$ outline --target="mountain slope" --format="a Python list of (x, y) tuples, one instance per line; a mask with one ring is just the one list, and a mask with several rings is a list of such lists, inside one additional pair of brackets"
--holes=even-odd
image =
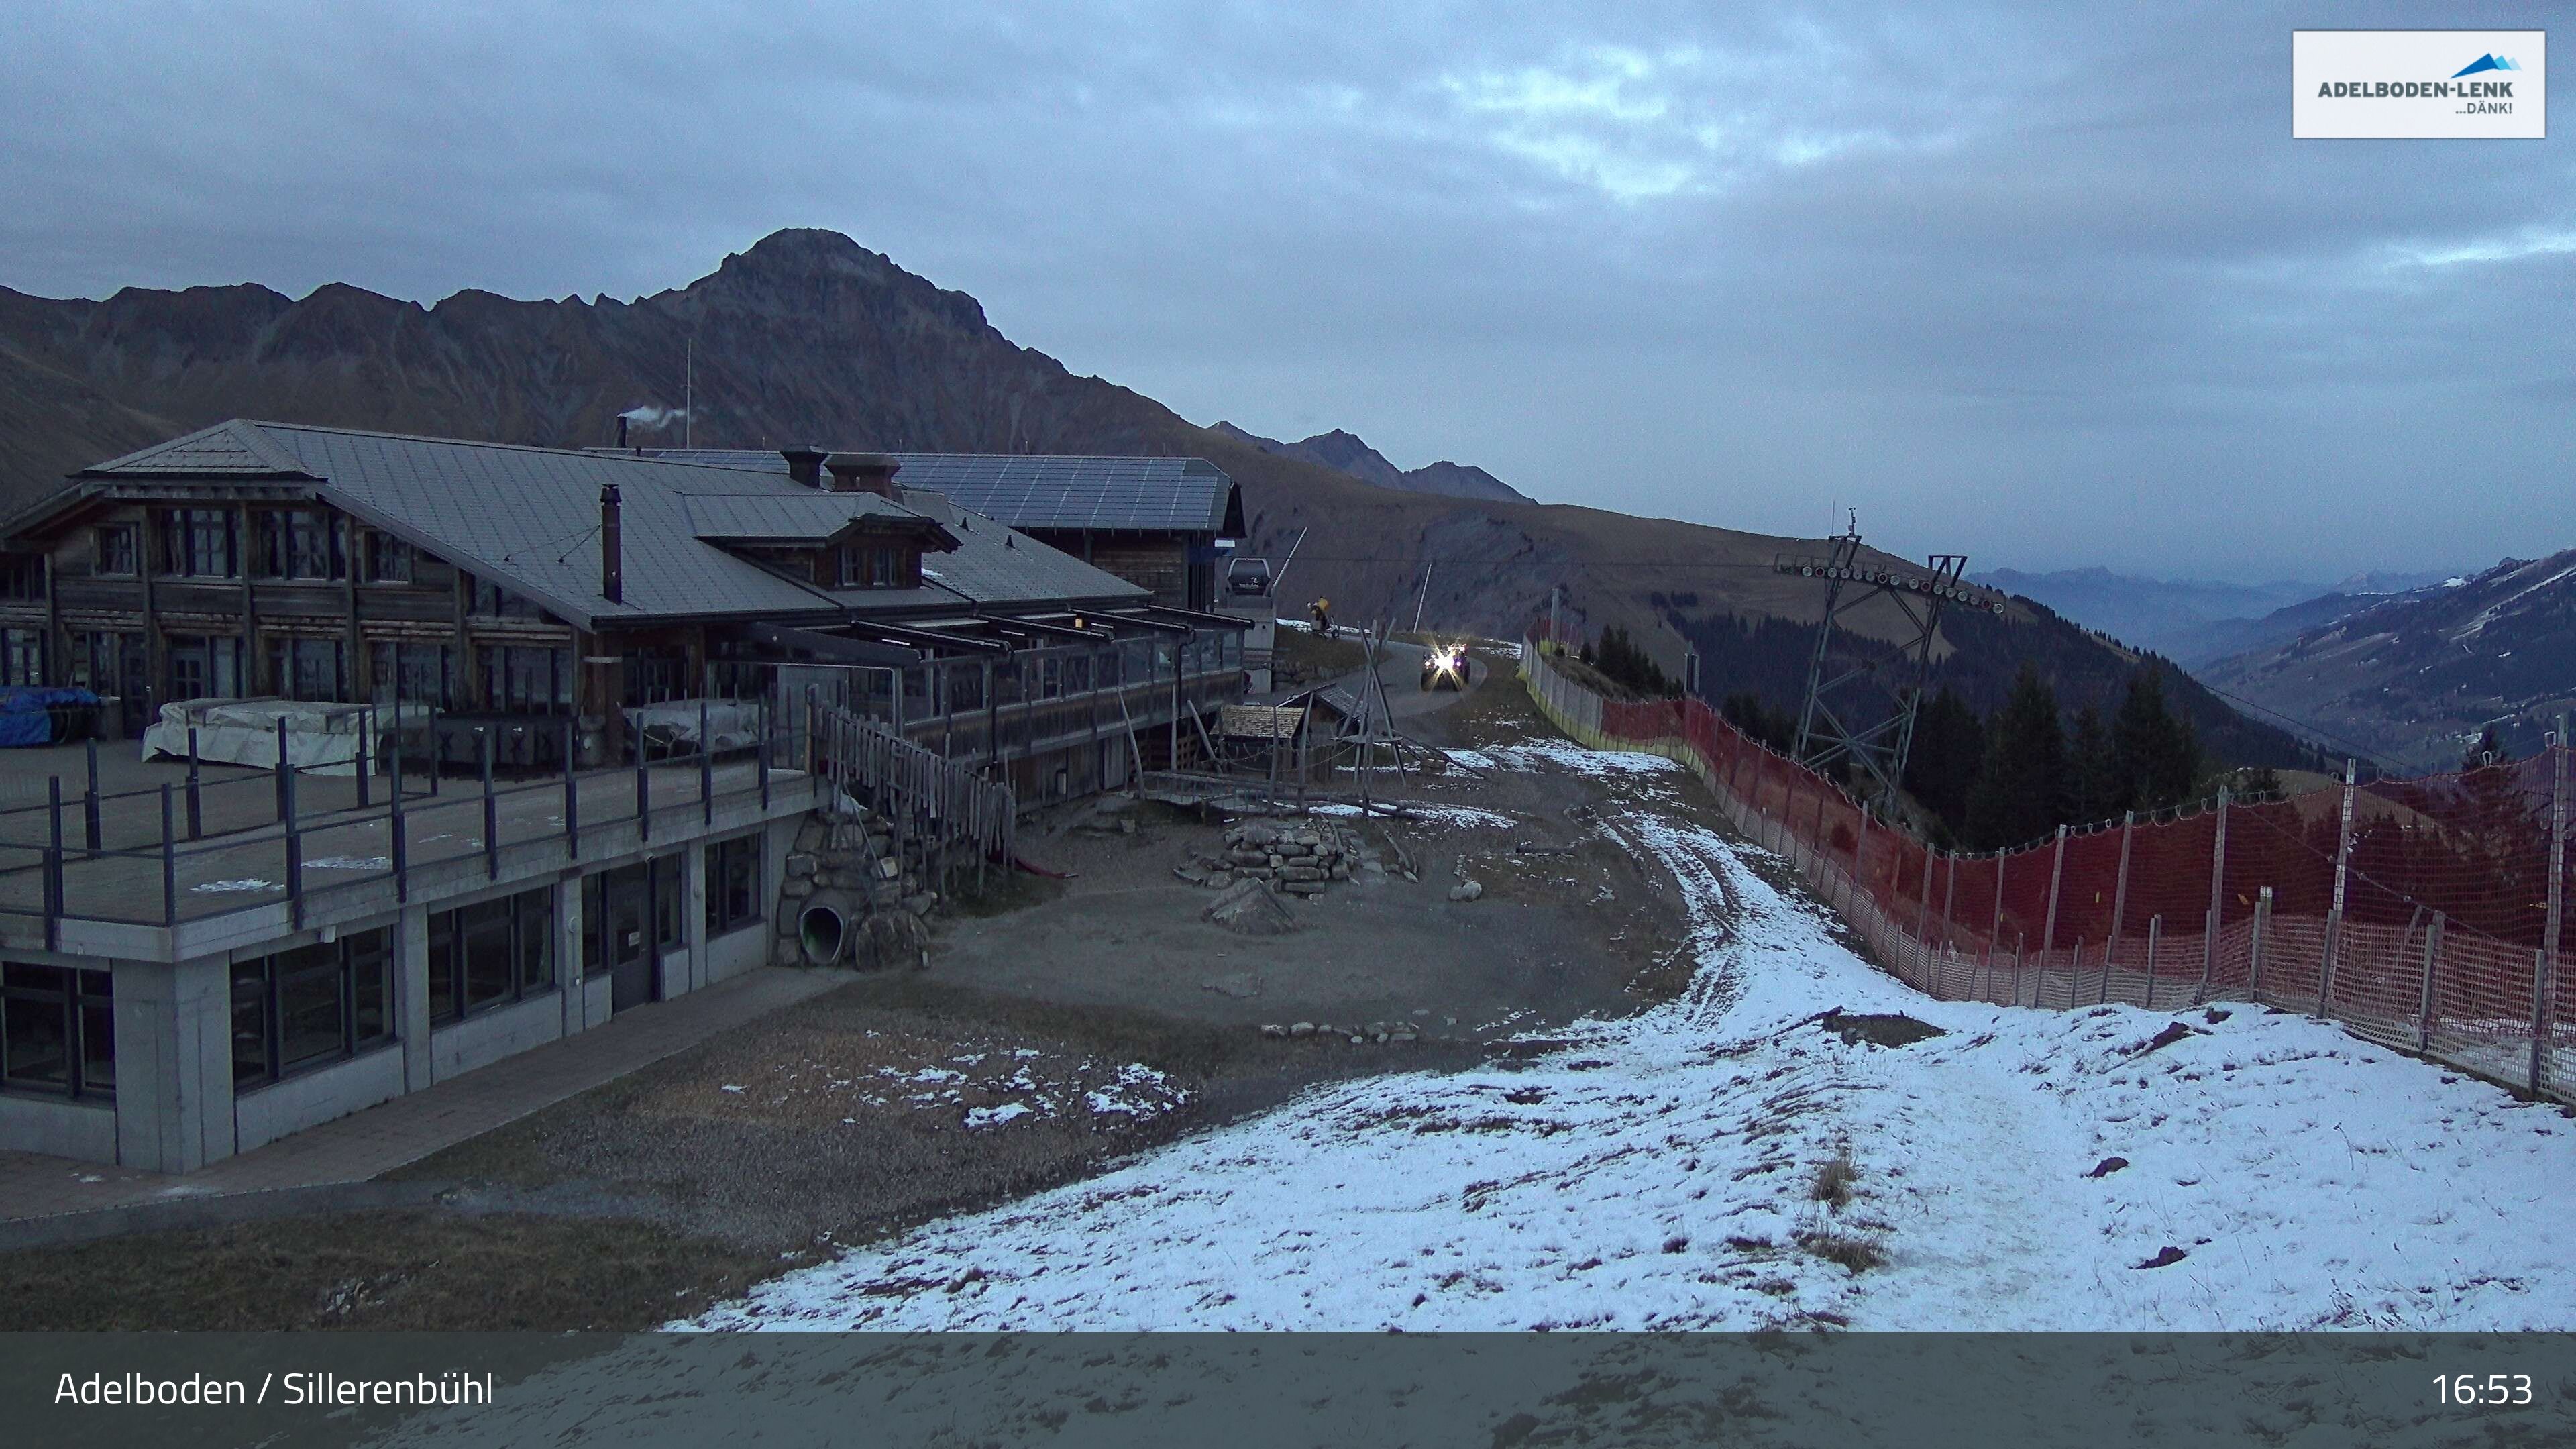
[(1221, 420), (1210, 430), (1274, 455), (1315, 463), (1382, 487), (1447, 496), (1524, 503), (1533, 501), (1481, 468), (1444, 460), (1411, 470), (1400, 470), (1358, 436), (1338, 429), (1289, 444), (1265, 438)]
[[(1753, 685), (1792, 703), (1822, 599), (1818, 585), (1772, 572), (1775, 554), (1812, 551), (1809, 543), (1578, 507), (1377, 487), (1337, 467), (1276, 453), (1242, 431), (1198, 428), (1152, 400), (1010, 342), (970, 296), (942, 289), (834, 232), (790, 229), (766, 238), (688, 286), (633, 300), (522, 301), (466, 290), (428, 307), (333, 284), (295, 300), (258, 286), (122, 291), (104, 301), (40, 299), (0, 288), (0, 381), (9, 384), (0, 501), (25, 503), (78, 467), (232, 415), (559, 446), (609, 442), (618, 412), (683, 400), (684, 358), (694, 348), (694, 442), (705, 447), (763, 447), (807, 440), (845, 448), (1203, 455), (1243, 485), (1253, 550), (1292, 563), (1282, 583), (1283, 611), (1329, 596), (1342, 616), (1514, 637), (1562, 588), (1564, 621), (1587, 632), (1620, 623), (1672, 659), (1685, 635), (1700, 644), (1712, 693)], [(1941, 650), (1944, 676), (1985, 707), (2000, 699), (2021, 659), (2048, 661), (2069, 704), (2112, 695), (2137, 657), (2036, 608), (2016, 604), (2007, 618), (1952, 616)], [(2241, 720), (2210, 694), (2187, 686), (2177, 692), (2214, 748), (2233, 759), (2291, 761), (2287, 737)], [(1854, 621), (1864, 630), (1893, 632), (1893, 612)]]
[(2576, 549), (2535, 561), (2509, 560), (2467, 579), (2378, 601), (2278, 644), (2221, 660), (2199, 672), (2206, 681), (2285, 714), (2315, 722), (2393, 764), (2416, 769), (2455, 768), (2466, 745), (2492, 723), (2515, 753), (2530, 753), (2557, 712), (2576, 706)]

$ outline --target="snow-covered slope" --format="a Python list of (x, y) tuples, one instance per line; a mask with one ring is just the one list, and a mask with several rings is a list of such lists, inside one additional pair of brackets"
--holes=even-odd
[[(1669, 868), (1690, 910), (1701, 969), (1686, 998), (1626, 1020), (1586, 1024), (1536, 1060), (1465, 1073), (1378, 1078), (1319, 1091), (1265, 1117), (1204, 1134), (1074, 1187), (916, 1232), (772, 1282), (699, 1326), (1055, 1329), (1687, 1327), (1835, 1324), (1866, 1328), (2576, 1327), (2569, 1263), (2576, 1230), (2550, 1203), (2576, 1163), (2576, 1134), (2559, 1114), (2294, 1016), (2233, 1004), (2177, 1015), (2117, 1007), (2062, 1013), (1931, 1002), (1867, 966), (1758, 850), (1712, 832), (1679, 773), (1558, 748), (1496, 754), (1500, 765), (1601, 772), (1604, 827)], [(1833, 1010), (1907, 1014), (1945, 1033), (1901, 1047), (1849, 1041), (1814, 1018)], [(1819, 1170), (1843, 1156), (1854, 1169), (1847, 1203), (1819, 1201)]]

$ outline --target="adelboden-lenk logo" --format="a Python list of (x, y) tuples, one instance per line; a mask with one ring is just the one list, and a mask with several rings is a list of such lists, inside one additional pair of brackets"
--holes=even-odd
[(2295, 31), (2293, 38), (2293, 135), (2300, 138), (2541, 138), (2546, 136), (2546, 34), (2539, 31)]

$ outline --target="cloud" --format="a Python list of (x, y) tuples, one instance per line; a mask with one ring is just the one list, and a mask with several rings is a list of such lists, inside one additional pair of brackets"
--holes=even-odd
[[(2292, 142), (2286, 133), (2289, 8), (1839, 4), (1726, 8), (1659, 0), (1614, 9), (1243, 5), (785, 7), (639, 0), (616, 11), (355, 1), (153, 14), (37, 7), (0, 54), (0, 104), (19, 120), (0, 163), (0, 284), (50, 294), (256, 279), (296, 294), (335, 279), (427, 301), (468, 285), (524, 296), (631, 295), (682, 284), (777, 226), (830, 225), (979, 300), (1012, 337), (1209, 419), (1290, 435), (1350, 426), (1402, 463), (1472, 460), (1539, 496), (1754, 528), (1814, 530), (1829, 497), (1855, 502), (1891, 546), (2032, 566), (2098, 561), (2175, 574), (2459, 565), (2531, 545), (2532, 519), (2558, 518), (2576, 348), (2564, 328), (2576, 183), (2549, 143)], [(2427, 469), (2475, 470), (2469, 496), (2423, 487)]]

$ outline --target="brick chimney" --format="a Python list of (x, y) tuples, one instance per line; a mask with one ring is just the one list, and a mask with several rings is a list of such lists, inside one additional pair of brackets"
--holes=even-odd
[(622, 602), (622, 498), (617, 484), (610, 483), (603, 485), (600, 497), (601, 513), (601, 548), (602, 570), (601, 592), (610, 602)]
[(890, 498), (899, 497), (893, 479), (900, 465), (892, 456), (874, 453), (832, 453), (823, 462), (831, 477), (830, 490), (866, 492)]
[(795, 444), (781, 449), (780, 453), (787, 465), (789, 476), (798, 484), (811, 488), (821, 488), (823, 466), (827, 455), (825, 451), (810, 444)]

